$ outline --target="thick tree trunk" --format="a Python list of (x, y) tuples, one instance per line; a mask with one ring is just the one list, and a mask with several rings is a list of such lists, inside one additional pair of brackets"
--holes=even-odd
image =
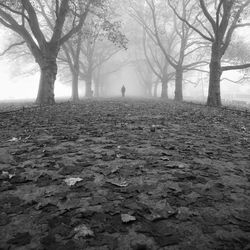
[(168, 98), (168, 80), (164, 78), (162, 79), (162, 83), (161, 98), (169, 99)]
[(71, 98), (73, 102), (78, 102), (79, 100), (78, 84), (79, 80), (79, 76), (77, 72), (74, 72), (72, 75), (72, 96)]
[(215, 46), (217, 45), (215, 43), (212, 47), (212, 51), (210, 65), (210, 70), (209, 85), (209, 89), (207, 103), (208, 106), (213, 106), (217, 107), (221, 106), (221, 102), (220, 85), (220, 80), (222, 72), (221, 69), (221, 59), (219, 46)]
[(95, 83), (95, 96), (98, 97), (100, 96), (100, 85), (98, 80), (96, 80)]
[(177, 68), (175, 74), (175, 101), (183, 101), (183, 85), (182, 87), (183, 83), (183, 70), (180, 66), (180, 68)]
[(81, 52), (82, 37), (82, 33), (80, 31), (78, 34), (77, 44), (76, 53), (74, 59), (74, 63), (72, 71), (72, 101), (74, 102), (78, 102), (79, 100), (79, 94), (78, 87), (79, 79), (80, 69), (79, 60)]
[(57, 71), (57, 67), (56, 58), (54, 58), (49, 60), (47, 59), (39, 63), (40, 68), (41, 72), (39, 86), (38, 94), (36, 99), (36, 103), (38, 104), (45, 105), (51, 105), (55, 103), (54, 92), (54, 84), (56, 79)]

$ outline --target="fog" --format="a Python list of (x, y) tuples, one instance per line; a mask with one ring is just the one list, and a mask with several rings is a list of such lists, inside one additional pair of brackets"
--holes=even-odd
[[(152, 24), (152, 16), (149, 3), (142, 5), (133, 1), (123, 2), (124, 11), (117, 9), (115, 18), (110, 20), (117, 25), (112, 28), (116, 38), (110, 39), (110, 31), (104, 30), (101, 37), (93, 41), (93, 37), (87, 36), (82, 36), (80, 58), (80, 70), (78, 78), (78, 89), (80, 98), (89, 97), (92, 90), (94, 97), (117, 97), (121, 95), (121, 88), (123, 84), (126, 88), (126, 96), (133, 97), (160, 97), (166, 96), (172, 99), (176, 98), (176, 76), (171, 76), (175, 71), (173, 64), (178, 62), (181, 40), (171, 37), (175, 31), (173, 22), (174, 14), (169, 6), (165, 5), (163, 10), (161, 4), (151, 1), (156, 9), (155, 13), (157, 17), (156, 24)], [(20, 41), (20, 36), (1, 25), (0, 30), (1, 39), (0, 51), (5, 52), (0, 58), (0, 72), (1, 76), (0, 87), (0, 101), (24, 99), (35, 100), (39, 89), (40, 72), (34, 58), (25, 44), (8, 49), (16, 41)], [(211, 44), (203, 48), (194, 47), (195, 54), (187, 48), (188, 57), (183, 58), (183, 73), (182, 90), (183, 98), (201, 101), (205, 102), (208, 96), (209, 82), (209, 66)], [(222, 99), (239, 101), (250, 102), (250, 89), (248, 70), (223, 71), (220, 84)], [(67, 46), (61, 48), (57, 59), (58, 71), (54, 88), (55, 98), (62, 98), (71, 99), (73, 94), (71, 70), (66, 61), (71, 57), (66, 53), (76, 49), (76, 44), (70, 50), (70, 40)], [(245, 50), (248, 56), (244, 55), (244, 48), (248, 48), (249, 40), (246, 34), (250, 30), (246, 28), (235, 31), (231, 43), (236, 46), (229, 47), (226, 54), (225, 65), (248, 63), (247, 59), (250, 59), (249, 51)], [(204, 42), (199, 35), (193, 33), (188, 39), (195, 40), (198, 44)], [(189, 71), (184, 66), (191, 62), (198, 65)], [(163, 82), (167, 75), (167, 93), (163, 93)], [(90, 30), (94, 32), (92, 26), (84, 25), (83, 33)], [(243, 44), (240, 52), (234, 51), (241, 42)], [(177, 24), (175, 29), (179, 29), (183, 24), (179, 19)], [(86, 75), (91, 64), (92, 69), (91, 76)], [(88, 20), (96, 21), (95, 17), (90, 15)], [(88, 57), (91, 49), (93, 50), (91, 61)], [(51, 35), (43, 28), (42, 30), (47, 36)], [(76, 35), (70, 39), (76, 43)], [(158, 28), (161, 32), (158, 38), (153, 36), (159, 33)], [(44, 22), (43, 16), (39, 16), (40, 20)], [(103, 60), (100, 67), (99, 60)], [(118, 26), (117, 20), (121, 21)], [(197, 28), (202, 29), (198, 24)], [(168, 13), (168, 17), (163, 13)], [(206, 60), (206, 64), (201, 62)]]
[[(6, 63), (2, 62), (0, 64), (0, 73), (1, 77), (0, 86), (0, 101), (27, 100), (34, 100), (37, 94), (40, 76), (39, 72), (31, 76), (21, 76), (11, 77), (11, 71)], [(140, 84), (132, 67), (126, 67), (118, 73), (115, 73), (109, 77), (109, 81), (107, 84), (106, 90), (104, 94), (107, 97), (116, 97), (120, 96), (120, 89), (123, 84), (127, 87), (127, 96), (136, 97), (142, 96), (143, 88)], [(224, 80), (221, 85), (222, 97), (224, 99), (242, 100), (250, 103), (250, 98), (245, 95), (250, 92), (250, 83), (241, 84), (241, 85), (233, 83)], [(207, 78), (206, 80), (196, 86), (192, 84), (184, 84), (184, 97), (191, 99), (196, 99), (200, 100), (201, 98), (206, 99), (208, 90)], [(65, 98), (69, 99), (71, 96), (71, 86), (64, 84), (59, 80), (57, 80), (55, 86), (55, 98)], [(80, 81), (79, 93), (82, 98), (85, 94), (84, 82)], [(237, 79), (241, 75), (234, 72), (235, 73), (228, 73), (226, 78)], [(169, 91), (169, 97), (174, 98), (174, 87), (172, 82)], [(157, 93), (160, 96), (161, 87), (159, 85)]]

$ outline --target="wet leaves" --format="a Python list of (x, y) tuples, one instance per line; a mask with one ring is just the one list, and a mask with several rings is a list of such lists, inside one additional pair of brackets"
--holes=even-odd
[(1, 114), (0, 151), (0, 246), (6, 249), (14, 249), (20, 247), (27, 249), (169, 249), (245, 249), (249, 246), (250, 210), (249, 165), (250, 161), (249, 152), (250, 127), (249, 120), (239, 112), (191, 105), (149, 100), (104, 100), (100, 101), (88, 100), (78, 104), (63, 103), (50, 107), (32, 108)]
[(7, 243), (14, 245), (18, 246), (16, 247), (27, 245), (30, 243), (32, 237), (31, 236), (28, 232), (23, 232), (25, 233), (17, 233), (14, 237), (7, 241)]

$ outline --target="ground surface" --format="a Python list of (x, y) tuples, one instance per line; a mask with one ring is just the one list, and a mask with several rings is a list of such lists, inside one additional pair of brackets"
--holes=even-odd
[(205, 249), (250, 249), (250, 117), (248, 113), (203, 107), (196, 105), (167, 103), (161, 100), (89, 100), (77, 105), (66, 103), (44, 108), (35, 108), (0, 113), (0, 249), (63, 249), (73, 250), (78, 249), (118, 249), (123, 250), (134, 249), (181, 249), (186, 250)]

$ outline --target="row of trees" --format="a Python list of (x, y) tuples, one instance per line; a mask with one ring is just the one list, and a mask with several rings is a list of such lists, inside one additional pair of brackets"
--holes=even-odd
[[(169, 81), (174, 81), (175, 89), (175, 100), (183, 101), (183, 83), (191, 81), (190, 75), (195, 71), (209, 72), (209, 90), (207, 104), (211, 106), (221, 106), (221, 100), (220, 85), (222, 73), (229, 70), (245, 69), (250, 67), (247, 59), (240, 63), (239, 54), (246, 58), (242, 52), (243, 45), (231, 46), (236, 29), (250, 25), (247, 21), (250, 0), (182, 0), (178, 1), (170, 0), (146, 0), (142, 1), (130, 0), (125, 1), (99, 0), (53, 0), (49, 1), (43, 0), (0, 0), (0, 23), (15, 33), (20, 38), (10, 44), (6, 51), (25, 44), (40, 68), (41, 74), (37, 99), (37, 103), (44, 104), (54, 104), (54, 86), (59, 64), (61, 69), (60, 77), (64, 79), (71, 77), (72, 85), (72, 97), (73, 101), (78, 101), (78, 82), (80, 78), (86, 82), (86, 96), (92, 96), (92, 83), (94, 78), (96, 95), (100, 94), (100, 80), (103, 76), (106, 63), (122, 49), (127, 48), (127, 35), (130, 39), (129, 50), (133, 52), (130, 56), (130, 62), (134, 63), (134, 68), (146, 93), (151, 93), (154, 86), (155, 95), (160, 82), (162, 86), (161, 97), (167, 98)], [(121, 31), (120, 19), (126, 20), (126, 37)], [(105, 69), (106, 73), (115, 71), (121, 67), (124, 63), (110, 69)], [(128, 12), (120, 12), (118, 17), (115, 10), (122, 6)]]
[[(66, 63), (72, 76), (72, 97), (75, 102), (78, 98), (78, 82), (79, 76), (87, 82), (86, 95), (89, 96), (92, 94), (91, 86), (94, 69), (98, 69), (95, 71), (101, 73), (101, 65), (122, 48), (126, 48), (127, 39), (120, 31), (120, 25), (118, 21), (112, 22), (112, 12), (109, 10), (110, 2), (106, 0), (80, 0), (76, 1), (68, 0), (50, 0), (52, 1), (40, 0), (35, 1), (27, 0), (20, 0), (16, 1), (8, 0), (0, 1), (0, 23), (7, 28), (15, 32), (19, 37), (20, 40), (10, 45), (6, 51), (19, 45), (25, 44), (29, 50), (31, 56), (33, 56), (40, 69), (41, 74), (38, 93), (36, 102), (40, 104), (54, 104), (55, 100), (54, 95), (54, 85), (58, 71), (58, 61)], [(97, 41), (103, 39), (107, 39), (118, 47), (107, 46), (104, 52), (100, 54), (97, 47)], [(97, 74), (96, 78), (101, 77)], [(85, 55), (82, 58), (81, 54)]]
[[(242, 1), (232, 0), (220, 0), (216, 1), (204, 0), (195, 1), (193, 0), (184, 0), (178, 1), (170, 0), (166, 1), (148, 0), (141, 2), (130, 0), (130, 14), (135, 21), (142, 27), (140, 61), (145, 61), (156, 79), (160, 81), (162, 85), (162, 91), (161, 96), (166, 98), (167, 94), (168, 82), (174, 79), (175, 83), (175, 100), (179, 101), (183, 101), (182, 86), (185, 81), (189, 81), (188, 78), (192, 71), (209, 72), (209, 88), (207, 104), (211, 106), (221, 106), (220, 82), (222, 73), (226, 71), (250, 68), (250, 64), (246, 62), (239, 64), (239, 58), (232, 57), (232, 47), (230, 47), (234, 33), (238, 28), (245, 27), (250, 25), (247, 21), (248, 14), (249, 0)], [(236, 51), (243, 47), (240, 45)], [(159, 81), (155, 80), (156, 84)]]

